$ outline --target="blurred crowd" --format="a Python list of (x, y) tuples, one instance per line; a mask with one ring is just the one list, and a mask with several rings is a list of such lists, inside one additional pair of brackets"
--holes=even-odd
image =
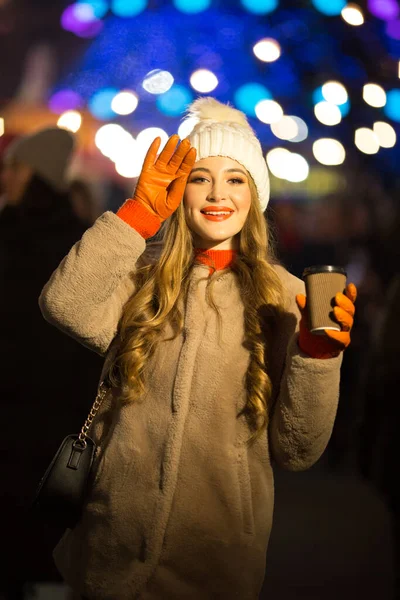
[[(93, 401), (103, 360), (44, 322), (38, 307), (38, 298), (43, 285), (73, 244), (105, 209), (116, 210), (124, 199), (124, 191), (113, 185), (106, 200), (100, 197), (84, 176), (67, 181), (68, 166), (74, 153), (74, 136), (65, 130), (50, 128), (33, 135), (20, 138), (8, 145), (0, 159), (2, 166), (0, 194), (0, 261), (1, 365), (0, 392), (3, 430), (0, 439), (1, 478), (5, 485), (0, 501), (3, 516), (1, 538), (6, 541), (7, 551), (1, 562), (0, 599), (23, 600), (26, 581), (59, 581), (51, 560), (51, 550), (62, 533), (32, 517), (30, 505), (36, 485), (64, 436), (79, 430)], [(352, 342), (344, 357), (339, 408), (334, 431), (324, 458), (326, 469), (344, 469), (361, 474), (382, 495), (392, 515), (396, 543), (397, 569), (400, 573), (400, 506), (396, 482), (398, 450), (396, 440), (400, 370), (397, 365), (400, 342), (400, 277), (399, 270), (400, 226), (399, 205), (396, 189), (387, 190), (375, 175), (364, 172), (354, 185), (350, 182), (345, 191), (320, 198), (273, 198), (268, 217), (273, 222), (279, 258), (290, 271), (300, 278), (305, 267), (314, 264), (338, 264), (346, 267), (348, 276), (358, 287), (357, 312)]]

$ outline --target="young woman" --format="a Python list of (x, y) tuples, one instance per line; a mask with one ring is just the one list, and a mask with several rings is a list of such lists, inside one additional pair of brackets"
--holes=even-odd
[[(257, 598), (263, 581), (267, 546), (271, 528), (274, 494), (271, 460), (285, 468), (299, 471), (312, 465), (322, 454), (330, 436), (337, 407), (342, 351), (349, 342), (356, 289), (351, 285), (336, 298), (335, 314), (343, 330), (322, 338), (311, 335), (301, 317), (306, 302), (303, 283), (273, 261), (263, 212), (269, 199), (268, 173), (260, 145), (242, 113), (211, 98), (196, 100), (190, 113), (199, 120), (189, 138), (181, 142), (173, 135), (157, 159), (160, 140), (156, 138), (149, 150), (133, 197), (115, 214), (106, 212), (71, 250), (45, 287), (40, 300), (44, 317), (90, 348), (106, 356), (112, 384), (108, 400), (96, 421), (94, 435), (100, 447), (93, 484), (80, 523), (63, 537), (54, 554), (61, 574), (76, 592), (91, 600), (238, 598), (242, 600)], [(166, 222), (159, 257), (147, 240)]]

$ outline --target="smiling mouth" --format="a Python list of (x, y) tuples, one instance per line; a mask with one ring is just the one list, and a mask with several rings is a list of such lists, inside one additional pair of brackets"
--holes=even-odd
[(234, 211), (209, 211), (205, 212), (201, 211), (201, 212), (205, 218), (211, 221), (219, 221), (217, 222), (223, 221), (230, 218), (232, 216), (233, 212)]
[(218, 222), (223, 221), (231, 217), (234, 212), (233, 210), (226, 208), (211, 208), (211, 207), (200, 211), (206, 219), (212, 221), (216, 221)]

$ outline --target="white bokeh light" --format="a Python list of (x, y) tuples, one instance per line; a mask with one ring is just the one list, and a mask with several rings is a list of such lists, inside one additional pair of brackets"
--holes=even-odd
[(258, 59), (264, 62), (272, 62), (277, 60), (281, 55), (281, 48), (279, 44), (276, 40), (269, 38), (265, 38), (256, 43), (253, 48), (253, 52)]
[(343, 145), (338, 141), (331, 138), (322, 138), (314, 142), (313, 147), (313, 154), (317, 161), (324, 165), (331, 166), (339, 165), (344, 162), (346, 154)]
[(376, 154), (379, 150), (379, 141), (377, 136), (372, 129), (367, 128), (363, 127), (356, 130), (355, 133), (355, 144), (358, 149), (362, 152), (366, 154)]
[(284, 148), (274, 148), (267, 153), (266, 158), (269, 169), (274, 176), (281, 179), (285, 179), (290, 161), (291, 152)]
[(109, 158), (114, 162), (120, 160), (122, 156), (135, 156), (137, 152), (137, 144), (132, 135), (122, 127), (120, 125), (111, 123), (100, 127), (95, 136), (95, 144), (103, 154)]
[(315, 115), (318, 120), (322, 123), (329, 126), (333, 126), (338, 124), (341, 122), (342, 118), (341, 112), (338, 106), (329, 102), (325, 101), (321, 101), (315, 105), (314, 110)]
[(289, 163), (289, 168), (285, 176), (286, 179), (291, 182), (300, 182), (306, 180), (309, 174), (309, 167), (308, 163), (304, 157), (299, 154), (295, 153), (291, 153)]
[(138, 150), (142, 153), (146, 153), (149, 147), (156, 137), (161, 137), (161, 144), (159, 149), (159, 153), (162, 150), (169, 137), (167, 133), (163, 129), (155, 127), (151, 127), (143, 129), (137, 136), (136, 140), (138, 144)]
[(296, 124), (298, 128), (298, 133), (295, 138), (291, 139), (290, 141), (294, 143), (298, 143), (304, 141), (308, 136), (308, 129), (307, 125), (304, 120), (296, 116), (290, 116), (290, 117)]
[(366, 103), (373, 107), (379, 108), (385, 106), (387, 98), (385, 90), (381, 86), (377, 84), (370, 83), (364, 85), (363, 90), (363, 98)]
[(349, 3), (342, 9), (341, 14), (342, 18), (349, 24), (353, 26), (361, 26), (364, 22), (364, 17), (361, 8), (355, 4)]
[(70, 110), (61, 114), (57, 122), (57, 127), (68, 130), (75, 133), (81, 128), (82, 119), (81, 115), (78, 111)]
[(164, 70), (156, 69), (149, 72), (145, 77), (143, 81), (142, 86), (146, 91), (152, 94), (160, 94), (164, 93), (169, 90), (172, 86), (174, 82), (174, 78), (170, 72)]
[(324, 84), (321, 89), (324, 99), (328, 102), (338, 105), (344, 104), (348, 99), (348, 94), (346, 89), (343, 84), (336, 81), (329, 81)]
[(111, 103), (111, 109), (117, 114), (122, 115), (126, 115), (130, 114), (135, 111), (138, 105), (139, 100), (137, 95), (133, 91), (125, 90), (118, 93), (113, 99)]
[(265, 100), (260, 100), (255, 107), (255, 112), (258, 119), (262, 122), (267, 124), (271, 124), (281, 119), (283, 115), (283, 109), (276, 101), (267, 99)]
[(5, 131), (4, 123), (4, 119), (0, 117), (0, 136), (4, 135)]
[(290, 116), (283, 116), (280, 120), (275, 122), (271, 124), (271, 130), (276, 137), (283, 140), (292, 140), (298, 136), (299, 132), (299, 127), (296, 121)]
[(201, 93), (208, 93), (212, 91), (216, 88), (218, 84), (218, 80), (214, 73), (206, 69), (199, 69), (192, 74), (190, 78), (190, 83), (193, 88), (197, 91)]
[(142, 169), (144, 157), (143, 155), (135, 154), (130, 155), (132, 156), (127, 156), (121, 157), (115, 162), (115, 166), (116, 172), (120, 175), (125, 178), (134, 178), (139, 176)]
[(177, 132), (180, 138), (183, 139), (187, 137), (191, 132), (193, 128), (198, 121), (198, 119), (194, 117), (189, 117), (183, 121), (179, 127)]
[(378, 139), (380, 146), (384, 148), (390, 148), (395, 146), (397, 139), (396, 133), (393, 127), (389, 124), (381, 121), (376, 121), (373, 126), (373, 130)]
[(289, 150), (282, 148), (275, 148), (267, 153), (266, 158), (268, 166), (271, 172), (275, 177), (296, 183), (303, 181), (309, 176), (309, 166), (304, 157), (299, 154), (290, 152)]

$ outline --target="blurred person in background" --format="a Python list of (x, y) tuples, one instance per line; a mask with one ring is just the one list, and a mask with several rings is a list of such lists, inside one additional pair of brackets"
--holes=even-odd
[(0, 304), (1, 326), (0, 361), (1, 366), (0, 393), (2, 428), (0, 443), (0, 474), (4, 487), (0, 498), (2, 515), (1, 538), (6, 549), (0, 567), (0, 599), (22, 599), (25, 582), (59, 579), (50, 559), (50, 550), (60, 533), (31, 520), (29, 509), (36, 486), (63, 436), (80, 428), (95, 393), (101, 365), (100, 358), (87, 352), (79, 345), (46, 324), (41, 316), (38, 304), (40, 290), (71, 245), (81, 237), (86, 227), (73, 212), (67, 189), (66, 176), (67, 167), (74, 150), (74, 135), (62, 129), (48, 128), (14, 141), (9, 145), (3, 158), (2, 185), (6, 205), (0, 213)]
[(91, 226), (95, 222), (96, 218), (100, 216), (101, 210), (97, 202), (89, 183), (81, 179), (74, 179), (69, 186), (70, 201), (71, 201), (73, 212), (83, 224), (87, 227)]

